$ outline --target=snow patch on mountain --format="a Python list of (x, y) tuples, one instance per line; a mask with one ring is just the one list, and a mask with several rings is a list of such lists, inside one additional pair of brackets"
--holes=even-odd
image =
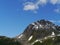
[(32, 36), (30, 36), (28, 40), (29, 41), (34, 37)]
[(22, 33), (18, 38), (20, 38), (24, 35)]

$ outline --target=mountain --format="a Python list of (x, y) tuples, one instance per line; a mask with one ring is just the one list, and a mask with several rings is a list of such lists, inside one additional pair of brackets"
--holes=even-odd
[(11, 38), (4, 36), (0, 36), (0, 45), (60, 45), (60, 26), (56, 25), (53, 23), (47, 20), (42, 19), (44, 20), (39, 20), (28, 25), (27, 27), (22, 34), (20, 34), (13, 38)]
[[(41, 43), (41, 45), (48, 45), (48, 44), (44, 44), (47, 41), (47, 42), (52, 42), (52, 43), (55, 43), (59, 39), (59, 41), (60, 41), (60, 38), (59, 37), (60, 37), (60, 26), (56, 25), (54, 23), (51, 22), (43, 19), (43, 20), (38, 20), (38, 21), (34, 22), (31, 24), (28, 25), (27, 28), (24, 30), (24, 32), (21, 34), (20, 35), (16, 36), (16, 40), (21, 43), (22, 45), (38, 45), (34, 43)], [(60, 42), (59, 42), (59, 45), (60, 45)], [(50, 44), (53, 45), (53, 44)], [(53, 42), (52, 41), (53, 41)], [(40, 44), (39, 44), (40, 45)], [(55, 45), (55, 44), (54, 44)], [(56, 45), (57, 45), (57, 44)]]

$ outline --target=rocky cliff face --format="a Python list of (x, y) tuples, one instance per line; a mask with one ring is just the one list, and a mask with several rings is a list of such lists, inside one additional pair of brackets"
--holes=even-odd
[(58, 26), (49, 21), (45, 20), (41, 20), (34, 22), (31, 24), (27, 26), (27, 27), (22, 34), (18, 35), (16, 38), (18, 41), (22, 43), (22, 45), (32, 45), (36, 43), (37, 42), (42, 42), (40, 43), (45, 42), (42, 40), (45, 40), (49, 38), (51, 38), (53, 40), (58, 36), (60, 36), (60, 26)]

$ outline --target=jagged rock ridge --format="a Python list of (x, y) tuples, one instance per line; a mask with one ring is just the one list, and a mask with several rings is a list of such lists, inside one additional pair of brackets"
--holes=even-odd
[(23, 33), (16, 37), (17, 40), (23, 44), (21, 45), (31, 45), (38, 41), (43, 42), (40, 40), (48, 38), (52, 38), (56, 36), (60, 36), (60, 26), (58, 26), (51, 22), (46, 20), (40, 20), (38, 21), (31, 23), (33, 24), (28, 25), (26, 29), (25, 29)]

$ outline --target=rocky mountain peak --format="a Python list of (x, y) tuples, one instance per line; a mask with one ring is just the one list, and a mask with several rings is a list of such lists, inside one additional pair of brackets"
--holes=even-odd
[[(60, 35), (60, 28), (59, 28), (60, 26), (58, 26), (51, 22), (43, 19), (43, 20), (39, 20), (28, 25), (27, 28), (25, 29), (23, 33), (18, 36), (17, 36), (17, 40), (21, 42), (24, 42), (24, 44), (23, 44), (24, 45), (25, 43), (26, 45), (32, 45), (28, 43), (29, 41), (32, 41), (33, 42), (33, 40), (37, 40), (37, 41), (41, 39), (46, 39), (47, 37), (54, 37), (58, 35)], [(27, 42), (28, 44), (26, 44)], [(34, 39), (32, 40), (32, 39)]]
[(30, 25), (33, 25), (32, 30), (33, 28), (37, 29), (42, 28), (43, 29), (47, 29), (54, 28), (55, 30), (55, 24), (52, 23), (52, 22), (44, 20), (40, 20), (39, 22), (39, 20), (35, 22)]

